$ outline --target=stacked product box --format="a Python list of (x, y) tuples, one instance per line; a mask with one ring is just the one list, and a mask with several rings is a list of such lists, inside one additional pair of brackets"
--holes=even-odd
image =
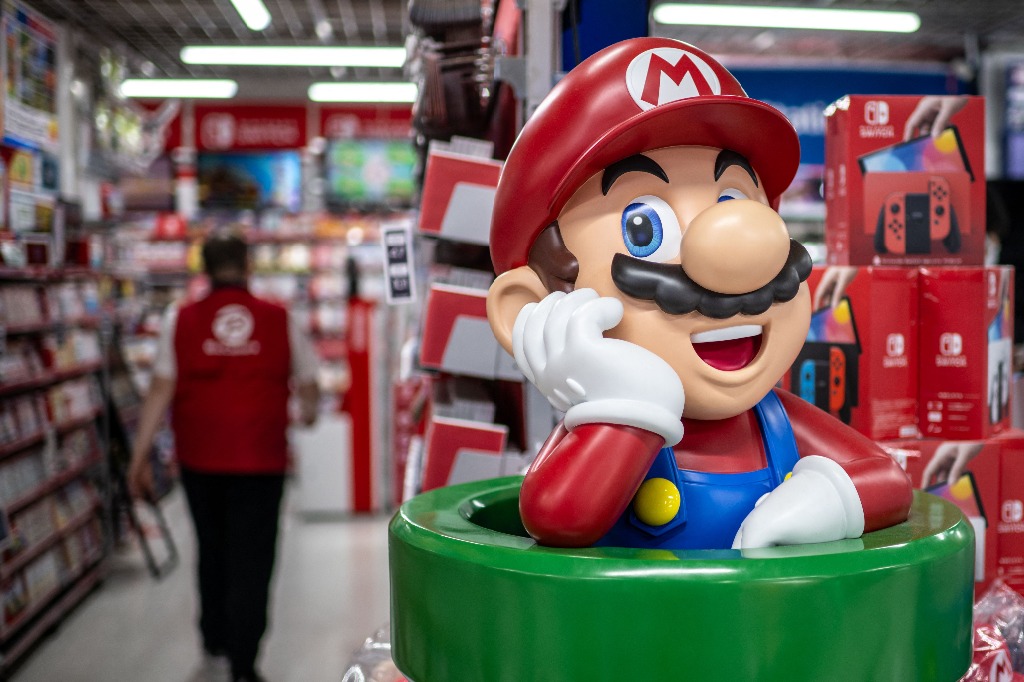
[[(979, 97), (946, 97), (854, 95), (841, 98), (826, 109), (826, 242), (829, 264), (856, 265), (982, 265), (985, 245), (984, 100)], [(938, 119), (940, 102), (946, 111), (956, 110), (946, 122)]]
[(873, 439), (907, 438), (917, 436), (918, 390), (917, 342), (918, 338), (918, 279), (916, 270), (904, 268), (856, 267), (831, 268), (815, 267), (808, 281), (816, 304), (806, 342), (784, 381), (784, 386)]
[[(403, 461), (403, 495), (450, 484), (522, 472), (555, 422), (554, 410), (532, 386), (526, 385), (511, 356), (500, 347), (491, 330), (486, 311), (487, 291), (494, 277), (486, 253), (494, 196), (502, 162), (490, 158), (492, 150), (488, 143), (456, 137), (447, 146), (432, 141), (426, 164), (418, 227), (420, 234), (438, 240), (427, 290), (418, 354), (419, 366), (432, 371), (422, 426), (422, 454), (411, 447), (395, 454), (396, 461)], [(419, 439), (405, 437), (404, 442), (411, 444)]]
[[(1024, 582), (1024, 432), (1010, 430), (1013, 341), (1013, 268), (984, 265), (986, 230), (984, 135), (984, 99), (973, 97), (864, 96), (843, 97), (826, 110), (826, 239), (831, 275), (812, 275), (812, 289), (823, 277), (837, 280), (854, 265), (859, 269), (846, 291), (863, 350), (858, 362), (871, 364), (889, 356), (893, 344), (866, 345), (862, 313), (856, 308), (857, 282), (866, 272), (901, 271), (917, 281), (916, 335), (907, 338), (906, 354), (916, 369), (916, 436), (877, 429), (877, 423), (850, 422), (878, 441), (905, 466), (915, 485), (956, 503), (975, 527), (977, 539), (976, 584), (979, 595), (995, 577)], [(875, 376), (858, 400), (872, 402), (888, 394), (892, 386)], [(879, 309), (898, 306), (890, 296), (876, 296), (870, 303)], [(795, 366), (791, 378), (799, 392)]]
[[(997, 577), (1009, 583), (1024, 587), (1024, 431), (1011, 429), (997, 436), (975, 441), (960, 441), (925, 439), (885, 442), (884, 448), (906, 464), (907, 472), (915, 486), (927, 488), (931, 492), (958, 505), (974, 527), (976, 538), (975, 594), (980, 596)], [(948, 480), (952, 469), (956, 477), (951, 486)]]
[(920, 423), (923, 436), (946, 439), (982, 439), (1006, 429), (1010, 423), (1010, 398), (1012, 378), (1014, 271), (1008, 265), (977, 268), (922, 268), (920, 274), (921, 302), (920, 369)]

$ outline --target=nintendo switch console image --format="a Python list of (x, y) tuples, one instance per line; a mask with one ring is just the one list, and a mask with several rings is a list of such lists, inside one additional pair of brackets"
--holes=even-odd
[(958, 129), (954, 126), (950, 126), (937, 136), (926, 135), (873, 151), (858, 158), (858, 164), (862, 174), (878, 172), (927, 172), (939, 174), (965, 172), (974, 182), (974, 175)]
[(813, 313), (806, 341), (793, 367), (791, 383), (802, 398), (831, 413), (846, 423), (850, 423), (852, 408), (858, 404), (858, 361), (860, 353), (860, 346), (849, 300), (844, 297), (836, 307), (825, 307)]
[(956, 214), (951, 202), (949, 184), (943, 176), (928, 177), (927, 192), (913, 192), (899, 191), (890, 193), (879, 208), (874, 240), (875, 250), (881, 254), (932, 254), (932, 242), (940, 242), (948, 253), (955, 254), (961, 250), (962, 238)]

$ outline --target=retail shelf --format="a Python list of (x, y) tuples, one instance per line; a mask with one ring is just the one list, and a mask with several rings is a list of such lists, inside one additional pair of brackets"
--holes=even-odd
[(53, 492), (79, 477), (87, 470), (102, 462), (103, 457), (97, 452), (95, 455), (69, 468), (54, 475), (33, 489), (6, 505), (5, 510), (9, 516), (29, 505), (33, 502)]
[(45, 387), (94, 372), (102, 368), (102, 361), (96, 361), (61, 370), (48, 371), (37, 377), (24, 381), (4, 385), (0, 384), (0, 398), (17, 393)]
[(95, 361), (84, 363), (65, 369), (57, 370), (52, 373), (54, 383), (58, 383), (65, 380), (94, 372), (102, 368), (104, 362), (100, 361)]
[(320, 272), (334, 272), (331, 270), (264, 270), (255, 270), (251, 275), (256, 277), (261, 276), (279, 277), (284, 276), (307, 277), (311, 277)]
[(5, 582), (46, 551), (62, 540), (70, 536), (91, 520), (97, 518), (95, 511), (101, 506), (99, 500), (93, 500), (87, 509), (75, 516), (61, 528), (54, 531), (51, 535), (16, 555), (7, 563), (0, 568), (0, 582)]
[[(4, 628), (4, 640), (7, 641), (30, 621), (49, 607), (47, 613), (35, 622), (4, 653), (3, 662), (5, 666), (20, 659), (44, 635), (73, 608), (84, 599), (98, 583), (102, 577), (101, 554), (97, 554), (87, 560), (83, 571), (79, 572), (71, 582), (71, 587), (62, 586), (29, 608), (11, 623)], [(65, 590), (64, 594), (54, 603), (54, 599)]]
[(101, 320), (100, 316), (85, 316), (87, 317), (78, 318), (71, 320), (47, 320), (34, 323), (7, 326), (4, 330), (8, 336), (42, 333), (53, 331), (59, 328), (68, 329), (78, 327), (95, 327), (99, 325)]
[(60, 434), (66, 433), (87, 425), (95, 421), (100, 415), (102, 410), (98, 408), (93, 408), (93, 410), (89, 413), (54, 425), (55, 431)]
[(7, 458), (43, 441), (45, 437), (45, 433), (42, 430), (34, 435), (14, 440), (0, 446), (0, 460)]
[(69, 278), (91, 277), (98, 274), (98, 271), (89, 268), (81, 267), (56, 268), (40, 267), (13, 268), (7, 267), (0, 267), (0, 280), (12, 281), (49, 282)]

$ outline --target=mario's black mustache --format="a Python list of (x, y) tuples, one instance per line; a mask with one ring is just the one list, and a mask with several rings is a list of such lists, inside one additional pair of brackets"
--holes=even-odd
[(790, 250), (786, 263), (772, 281), (754, 291), (741, 294), (724, 294), (706, 289), (691, 280), (680, 265), (645, 261), (620, 253), (614, 255), (611, 271), (613, 280), (620, 291), (634, 298), (653, 301), (666, 313), (680, 315), (696, 311), (707, 317), (718, 319), (728, 318), (738, 314), (755, 315), (763, 313), (775, 302), (786, 302), (796, 297), (801, 283), (809, 276), (812, 266), (811, 258), (805, 248), (796, 241), (790, 240)]

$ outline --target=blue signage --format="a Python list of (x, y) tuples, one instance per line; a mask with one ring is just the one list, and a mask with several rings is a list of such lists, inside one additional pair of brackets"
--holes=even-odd
[(959, 94), (965, 92), (965, 84), (943, 67), (895, 70), (880, 68), (817, 67), (783, 68), (735, 67), (726, 65), (742, 85), (749, 96), (769, 103), (784, 112), (791, 119), (799, 134), (802, 164), (820, 165), (824, 163), (825, 108), (840, 97), (852, 94), (901, 94), (914, 95), (937, 94)]

